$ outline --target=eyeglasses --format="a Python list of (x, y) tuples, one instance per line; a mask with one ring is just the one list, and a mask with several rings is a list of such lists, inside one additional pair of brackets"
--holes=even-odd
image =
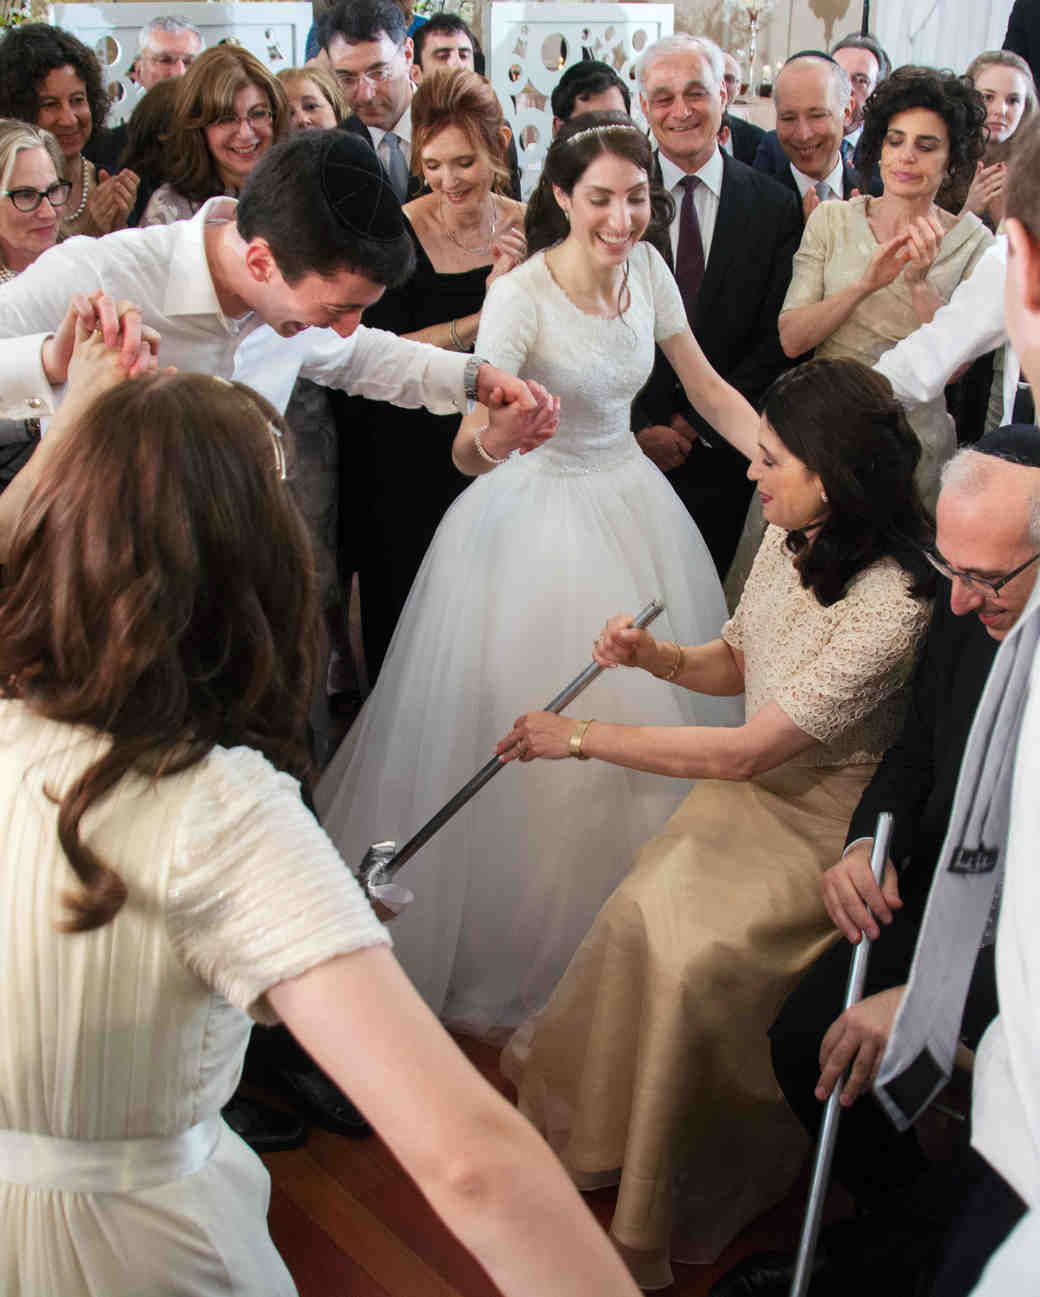
[(225, 127), (236, 127), (243, 122), (254, 128), (268, 124), (272, 121), (273, 114), (270, 108), (261, 106), (254, 106), (242, 117), (235, 114), (225, 114), (215, 119), (214, 125)]
[(394, 69), (392, 64), (387, 63), (373, 67), (359, 74), (346, 71), (337, 70), (336, 74), (342, 88), (346, 91), (356, 90), (362, 81), (372, 85), (376, 85), (387, 82), (394, 76)]
[(30, 213), (37, 210), (45, 197), (53, 208), (64, 206), (67, 202), (73, 186), (70, 181), (58, 181), (41, 191), (31, 187), (22, 187), (5, 191), (4, 196), (8, 197), (17, 210), (24, 213)]
[(1040, 553), (1035, 554), (1011, 572), (997, 579), (990, 579), (957, 569), (948, 564), (945, 559), (934, 550), (922, 549), (923, 555), (933, 567), (949, 580), (959, 580), (966, 588), (975, 593), (997, 597), (1002, 589), (1039, 559)]
[(145, 50), (146, 55), (152, 62), (157, 64), (164, 69), (173, 69), (179, 62), (186, 68), (192, 64), (196, 56), (192, 54), (185, 54), (179, 55), (167, 53), (153, 53)]

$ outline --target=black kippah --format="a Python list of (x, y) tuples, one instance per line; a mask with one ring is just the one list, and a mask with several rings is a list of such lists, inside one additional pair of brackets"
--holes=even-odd
[(374, 242), (391, 243), (405, 234), (405, 222), (400, 203), (374, 150), (364, 139), (341, 130), (324, 131), (325, 140), (320, 160), (320, 180), (322, 192), (337, 222), (352, 234)]
[(1040, 428), (1033, 424), (1010, 424), (991, 431), (969, 446), (971, 450), (1022, 465), (1040, 468)]

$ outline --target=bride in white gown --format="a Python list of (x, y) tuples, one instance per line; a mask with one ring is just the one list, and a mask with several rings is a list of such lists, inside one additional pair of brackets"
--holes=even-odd
[[(379, 839), (407, 840), (486, 760), (515, 715), (544, 704), (591, 659), (591, 645), (604, 617), (661, 596), (666, 606), (654, 636), (690, 643), (714, 638), (727, 614), (708, 549), (668, 481), (643, 454), (630, 431), (628, 407), (652, 368), (655, 341), (660, 344), (697, 409), (745, 454), (757, 441), (758, 419), (751, 407), (709, 367), (692, 336), (674, 279), (656, 249), (641, 239), (653, 217), (666, 229), (669, 199), (649, 189), (650, 149), (644, 136), (620, 113), (574, 118), (555, 139), (527, 217), (530, 260), (492, 284), (481, 319), (476, 353), (521, 376), (535, 378), (561, 399), (560, 429), (551, 441), (519, 457), (495, 442), (481, 406), (463, 420), (453, 452), (458, 467), (477, 478), (446, 513), (408, 597), (377, 686), (318, 787), (316, 801), (324, 826), (352, 865)], [(628, 870), (633, 851), (668, 818), (688, 789), (680, 782), (610, 766), (572, 762), (505, 770), (398, 875), (418, 898), (393, 924), (395, 953), (424, 998), (450, 1025), (481, 1036), (512, 1027), (543, 1006), (605, 898)], [(695, 697), (620, 673), (606, 673), (583, 696), (582, 711), (626, 724), (739, 724), (741, 700)]]

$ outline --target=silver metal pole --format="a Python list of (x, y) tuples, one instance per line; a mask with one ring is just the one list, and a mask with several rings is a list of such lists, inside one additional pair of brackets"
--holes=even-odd
[[(840, 1100), (844, 1079), (839, 1077), (827, 1102), (817, 1145), (808, 1200), (789, 1297), (806, 1297), (829, 1180), (841, 1112)], [(848, 1010), (861, 1000), (866, 975), (871, 943), (864, 931), (852, 957), (843, 1010)], [(871, 868), (876, 884), (881, 885), (893, 827), (893, 818), (890, 812), (883, 812), (878, 816), (871, 859)]]
[[(358, 878), (366, 888), (390, 881), (403, 865), (410, 859), (507, 764), (496, 754), (398, 851), (393, 841), (375, 843), (367, 850), (358, 871)], [(558, 714), (594, 681), (606, 669), (592, 662), (541, 710)], [(633, 625), (640, 629), (646, 628), (664, 609), (664, 602), (655, 598), (643, 608), (634, 620)]]

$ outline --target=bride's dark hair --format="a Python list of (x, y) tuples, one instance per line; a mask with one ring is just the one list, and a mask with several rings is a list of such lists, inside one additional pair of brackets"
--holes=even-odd
[[(665, 256), (669, 229), (674, 213), (674, 204), (669, 194), (655, 182), (652, 151), (648, 140), (627, 115), (616, 110), (580, 114), (565, 122), (547, 151), (539, 182), (527, 205), (525, 231), (529, 255), (551, 246), (565, 238), (569, 229), (567, 221), (553, 194), (554, 185), (569, 195), (588, 167), (597, 157), (609, 153), (631, 162), (647, 175), (650, 188), (651, 218), (643, 239), (655, 245)], [(585, 131), (593, 133), (573, 138)]]
[(6, 697), (17, 697), (41, 716), (111, 735), (110, 748), (61, 793), (58, 839), (83, 888), (64, 895), (68, 932), (99, 928), (115, 916), (127, 897), (125, 882), (80, 838), (81, 817), (131, 770), (154, 778), (186, 769), (203, 759), (215, 745), (248, 745), (297, 778), (309, 775), (308, 716), (317, 640), (316, 582), (308, 533), (288, 491), (284, 476), (283, 422), (273, 407), (246, 387), (197, 374), (157, 374), (123, 383), (104, 394), (87, 409), (47, 467), (18, 524), (0, 598), (0, 673)]

